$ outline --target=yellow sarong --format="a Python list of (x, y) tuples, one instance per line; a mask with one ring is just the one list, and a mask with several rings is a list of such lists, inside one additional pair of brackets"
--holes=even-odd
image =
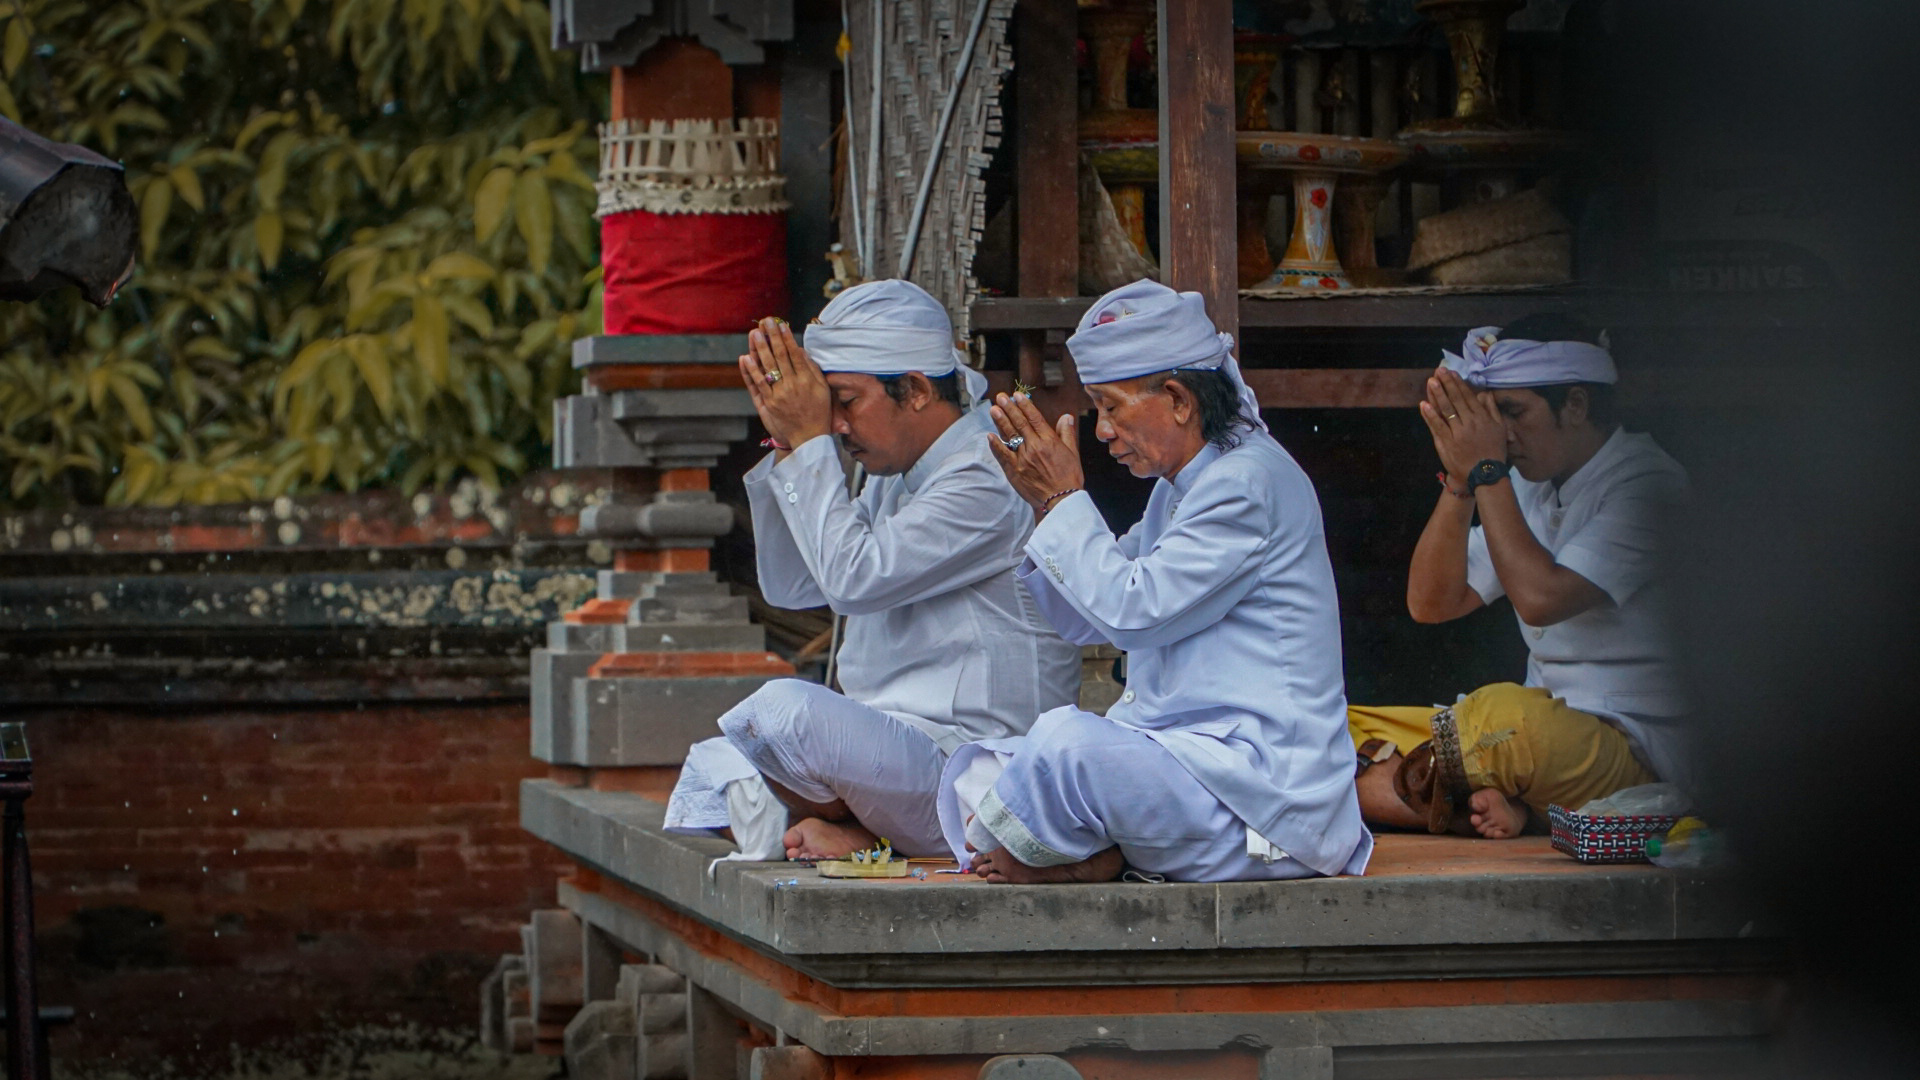
[[(1471, 789), (1494, 788), (1543, 812), (1552, 803), (1575, 809), (1589, 801), (1632, 786), (1657, 782), (1658, 777), (1637, 759), (1626, 736), (1600, 718), (1573, 709), (1544, 689), (1499, 682), (1482, 688), (1452, 706), (1464, 766)], [(1373, 738), (1387, 739), (1405, 755), (1433, 737), (1434, 707), (1349, 706), (1349, 728), (1356, 747)]]

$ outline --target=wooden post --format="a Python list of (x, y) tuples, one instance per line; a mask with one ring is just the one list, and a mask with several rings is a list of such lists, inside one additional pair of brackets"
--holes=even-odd
[(1015, 9), (1017, 121), (1017, 271), (1019, 295), (1030, 297), (1070, 297), (1078, 294), (1077, 94), (1075, 65), (1077, 9), (1075, 0), (1026, 0)]
[[(1078, 10), (1075, 0), (1026, 0), (1015, 9), (1015, 74), (1018, 109), (1016, 136), (1017, 292), (1023, 297), (1070, 297), (1078, 295), (1078, 129), (1077, 75), (1071, 60), (1076, 50)], [(1021, 383), (1051, 391), (1035, 397), (1050, 420), (1062, 411), (1083, 409), (1077, 383), (1048, 387), (1047, 360), (1062, 360), (1062, 346), (1047, 343), (1045, 331), (1026, 331), (1019, 336), (1018, 375)]]
[(1236, 240), (1235, 100), (1233, 89), (1232, 0), (1161, 0), (1159, 7), (1159, 120), (1162, 278), (1167, 285), (1182, 291), (1199, 291), (1205, 298), (1208, 312), (1220, 330), (1237, 335), (1239, 325)]
[(641, 55), (633, 65), (614, 69), (611, 90), (611, 113), (614, 120), (732, 119), (734, 115), (734, 73), (718, 53), (694, 40), (683, 38), (665, 38)]

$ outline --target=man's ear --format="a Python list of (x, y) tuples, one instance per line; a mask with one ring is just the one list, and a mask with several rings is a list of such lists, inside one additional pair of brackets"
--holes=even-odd
[(1178, 379), (1169, 377), (1162, 387), (1171, 399), (1176, 421), (1184, 426), (1199, 413), (1199, 405), (1196, 396), (1192, 390)]
[(938, 399), (929, 377), (919, 372), (909, 372), (904, 375), (907, 388), (905, 404), (915, 411), (921, 411)]
[(1576, 426), (1587, 421), (1589, 417), (1591, 401), (1590, 394), (1586, 387), (1577, 385), (1569, 388), (1559, 419), (1561, 426)]

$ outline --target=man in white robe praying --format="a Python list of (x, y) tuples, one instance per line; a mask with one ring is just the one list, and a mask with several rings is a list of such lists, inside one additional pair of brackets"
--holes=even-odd
[[(794, 609), (827, 605), (847, 620), (837, 663), (841, 692), (795, 678), (771, 681), (719, 719), (723, 736), (694, 745), (670, 800), (665, 824), (679, 830), (729, 830), (744, 859), (838, 858), (887, 838), (899, 853), (924, 856), (945, 850), (935, 807), (938, 780), (948, 755), (969, 740), (1021, 734), (1043, 711), (1077, 699), (1080, 652), (1055, 634), (1013, 572), (1034, 522), (1030, 509), (1006, 484), (985, 443), (992, 423), (978, 402), (986, 381), (960, 361), (948, 313), (930, 295), (908, 282), (889, 279), (848, 288), (806, 329), (804, 350), (783, 320), (765, 319), (750, 335), (751, 353), (738, 361), (774, 451), (747, 474), (761, 589), (770, 603)], [(834, 436), (871, 478), (857, 496), (850, 495)]]
[(1377, 825), (1471, 832), (1494, 840), (1547, 831), (1550, 806), (1576, 807), (1624, 788), (1662, 781), (1686, 785), (1686, 701), (1671, 629), (1663, 523), (1687, 498), (1687, 473), (1648, 435), (1624, 431), (1615, 414), (1616, 366), (1603, 335), (1562, 315), (1528, 316), (1508, 328), (1476, 327), (1433, 375), (1419, 408), (1444, 467), (1441, 493), (1411, 559), (1408, 610), (1421, 623), (1449, 622), (1508, 597), (1530, 653), (1524, 685), (1504, 681), (1479, 688), (1447, 706), (1354, 706), (1349, 711), (1363, 817)]
[(1317, 496), (1305, 473), (1269, 434), (1231, 354), (1232, 338), (1215, 330), (1199, 297), (1144, 280), (1107, 294), (1092, 306), (1067, 344), (1097, 411), (1096, 435), (1135, 476), (1158, 478), (1142, 521), (1117, 538), (1085, 491), (1071, 415), (1052, 430), (1024, 395), (1002, 396), (992, 413), (1000, 434), (990, 445), (1012, 485), (1039, 515), (1018, 573), (1057, 629), (1076, 643), (1108, 642), (1128, 652), (1126, 689), (1104, 718), (1067, 705), (1043, 715), (1025, 737), (975, 742), (952, 756), (941, 784), (941, 820), (951, 851), (990, 883), (1112, 880), (1126, 870), (1186, 881), (1264, 880), (1364, 872), (1373, 845), (1356, 801), (1346, 720), (1338, 605)]

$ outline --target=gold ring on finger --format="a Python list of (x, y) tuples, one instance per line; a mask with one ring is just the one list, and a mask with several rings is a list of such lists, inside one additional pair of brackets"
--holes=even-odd
[[(1447, 414), (1445, 418), (1450, 421), (1458, 418), (1458, 413), (1452, 414)], [(770, 380), (771, 382), (771, 375)]]
[(782, 372), (775, 370), (765, 373), (764, 378), (768, 385), (772, 385), (780, 381), (783, 376)]

